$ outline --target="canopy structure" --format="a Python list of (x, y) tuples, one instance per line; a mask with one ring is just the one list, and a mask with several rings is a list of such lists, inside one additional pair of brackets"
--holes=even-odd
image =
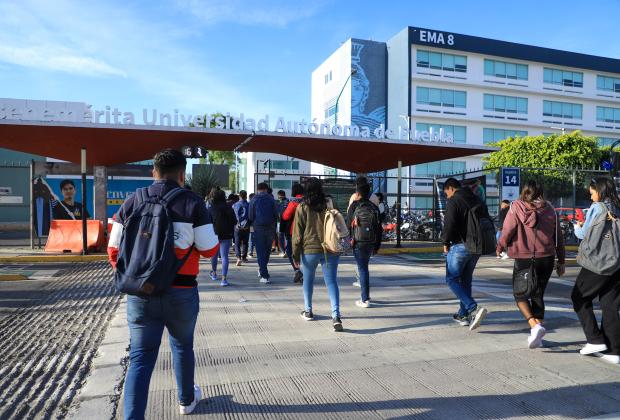
[(353, 172), (374, 172), (397, 167), (399, 161), (405, 166), (453, 158), (487, 153), (497, 149), (491, 147), (431, 142), (414, 142), (405, 140), (309, 135), (282, 133), (178, 127), (76, 123), (20, 121), (0, 121), (0, 147), (78, 163), (82, 147), (87, 149), (87, 165), (109, 166), (149, 159), (158, 151), (165, 148), (179, 148), (183, 146), (201, 146), (209, 150), (236, 150), (242, 152), (262, 152), (282, 154)]

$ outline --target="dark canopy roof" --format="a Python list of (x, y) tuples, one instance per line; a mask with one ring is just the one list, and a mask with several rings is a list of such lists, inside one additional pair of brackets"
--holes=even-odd
[(112, 166), (118, 164), (149, 159), (158, 151), (166, 147), (178, 148), (185, 146), (202, 146), (209, 150), (233, 150), (237, 147), (239, 152), (264, 152), (281, 154), (354, 172), (372, 172), (395, 168), (399, 159), (403, 166), (490, 152), (496, 149), (490, 147), (428, 142), (415, 142), (370, 138), (360, 138), (304, 135), (281, 133), (177, 127), (105, 125), (101, 124), (16, 121), (0, 121), (0, 147), (78, 163), (82, 147), (86, 147), (88, 165)]

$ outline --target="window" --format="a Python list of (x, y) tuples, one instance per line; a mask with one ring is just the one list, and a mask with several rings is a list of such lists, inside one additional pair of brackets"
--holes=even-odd
[(440, 161), (438, 162), (434, 162), (423, 164), (415, 165), (415, 172), (416, 176), (425, 177), (431, 177), (437, 175), (446, 175), (453, 174), (464, 173), (466, 169), (466, 161)]
[(574, 119), (582, 119), (582, 105), (580, 104), (569, 103), (543, 100), (543, 116), (548, 116), (561, 118)]
[(599, 147), (607, 146), (611, 146), (612, 144), (620, 139), (616, 138), (598, 137), (597, 139)]
[(417, 67), (429, 68), (433, 69), (450, 71), (463, 72), (467, 72), (467, 57), (465, 56), (442, 53), (423, 50), (417, 50), (416, 61)]
[(325, 74), (324, 78), (325, 84), (329, 83), (332, 79), (332, 72), (330, 69), (329, 73)]
[(295, 160), (271, 160), (270, 167), (273, 170), (299, 170), (299, 161)]
[(614, 78), (605, 76), (597, 75), (597, 89), (620, 93), (620, 78)]
[(547, 68), (545, 67), (543, 72), (544, 78), (544, 83), (547, 83), (580, 88), (583, 87), (583, 73)]
[(415, 205), (415, 209), (433, 209), (433, 197), (416, 197), (414, 207)]
[(496, 60), (484, 59), (484, 69), (485, 75), (518, 80), (528, 80), (528, 66), (523, 64), (513, 63)]
[(432, 128), (433, 133), (439, 133), (441, 128), (445, 132), (443, 133), (452, 135), (455, 143), (463, 144), (466, 143), (466, 127), (464, 126), (444, 125), (438, 124), (420, 123), (416, 123), (416, 131), (425, 131), (430, 133)]
[(484, 104), (484, 109), (489, 111), (527, 114), (528, 104), (528, 99), (526, 98), (498, 95), (488, 94), (484, 94), (483, 102)]
[(336, 114), (336, 106), (334, 105), (325, 110), (325, 117), (326, 119)]
[(466, 106), (466, 91), (455, 91), (446, 89), (442, 89), (421, 87), (416, 87), (416, 102), (419, 104), (425, 104), (439, 106), (465, 108)]
[(511, 137), (523, 137), (528, 135), (527, 131), (499, 129), (491, 128), (483, 128), (483, 144), (492, 143)]
[(277, 190), (281, 189), (286, 190), (291, 190), (293, 181), (291, 180), (273, 180), (273, 178), (270, 182), (270, 186), (274, 191)]
[(620, 108), (616, 108), (606, 107), (597, 106), (596, 115), (597, 121), (613, 123), (620, 123)]

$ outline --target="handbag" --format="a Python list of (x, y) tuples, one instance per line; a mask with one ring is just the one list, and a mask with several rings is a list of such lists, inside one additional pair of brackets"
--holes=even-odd
[(530, 262), (529, 266), (520, 270), (516, 270), (517, 264), (515, 260), (515, 267), (513, 271), (513, 295), (519, 299), (528, 299), (531, 295), (538, 287), (538, 280), (535, 267), (535, 247), (537, 239), (537, 233), (538, 227), (536, 227), (535, 232), (534, 252)]

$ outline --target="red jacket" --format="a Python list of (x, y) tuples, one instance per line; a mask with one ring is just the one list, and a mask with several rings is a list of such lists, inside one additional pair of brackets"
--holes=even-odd
[(563, 236), (560, 229), (558, 217), (552, 205), (545, 201), (536, 201), (531, 204), (516, 199), (512, 204), (506, 216), (497, 246), (498, 253), (506, 249), (510, 257), (518, 259), (536, 258), (557, 255), (559, 263), (565, 263), (565, 252)]
[(290, 234), (293, 235), (293, 230), (295, 213), (296, 209), (301, 202), (304, 195), (295, 195), (294, 199), (290, 200), (285, 210), (282, 215), (282, 219), (286, 221), (290, 221)]

